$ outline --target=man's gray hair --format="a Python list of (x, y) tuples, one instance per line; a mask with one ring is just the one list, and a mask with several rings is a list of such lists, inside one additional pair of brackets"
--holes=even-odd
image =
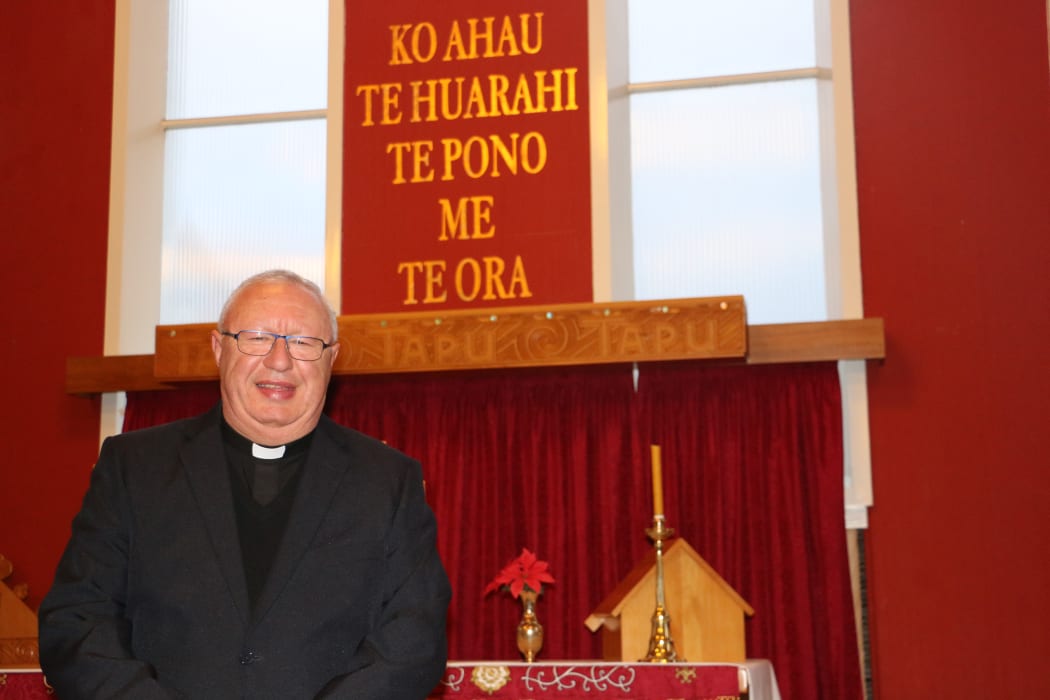
[(281, 269), (272, 269), (254, 275), (246, 279), (237, 286), (229, 296), (223, 306), (219, 316), (218, 325), (219, 330), (233, 330), (238, 331), (243, 329), (229, 329), (225, 328), (228, 313), (233, 303), (240, 294), (248, 288), (259, 284), (272, 283), (285, 283), (297, 286), (311, 294), (324, 309), (329, 317), (332, 335), (331, 339), (325, 340), (330, 344), (335, 343), (338, 338), (338, 323), (336, 313), (317, 284), (292, 271)]

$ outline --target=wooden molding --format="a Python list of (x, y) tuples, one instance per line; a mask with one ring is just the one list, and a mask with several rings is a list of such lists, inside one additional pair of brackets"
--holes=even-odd
[(38, 639), (34, 637), (23, 637), (19, 638), (0, 638), (0, 668), (39, 668), (39, 652)]
[[(713, 360), (754, 364), (852, 359), (882, 359), (885, 353), (882, 319), (748, 326), (743, 297), (729, 296), (709, 298), (521, 307), (429, 313), (350, 315), (339, 317), (340, 347), (333, 375), (393, 373), (680, 360)], [(218, 376), (209, 338), (215, 324), (158, 325), (155, 355), (70, 358), (67, 362), (67, 393), (77, 394), (174, 388), (186, 382), (216, 380)]]
[(176, 388), (174, 384), (159, 381), (154, 375), (154, 355), (128, 355), (124, 356), (78, 357), (66, 358), (66, 392), (70, 394), (83, 395), (120, 391), (138, 391)]
[(747, 363), (754, 364), (840, 360), (883, 359), (885, 355), (885, 343), (883, 322), (881, 318), (749, 326)]

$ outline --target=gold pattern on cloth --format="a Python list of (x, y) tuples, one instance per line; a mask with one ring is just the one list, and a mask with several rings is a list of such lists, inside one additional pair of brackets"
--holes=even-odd
[(675, 674), (679, 681), (686, 684), (692, 683), (696, 678), (696, 670), (693, 668), (680, 668), (675, 671)]
[(474, 685), (481, 690), (491, 695), (505, 686), (510, 679), (510, 672), (508, 666), (476, 666), (471, 673), (471, 680)]

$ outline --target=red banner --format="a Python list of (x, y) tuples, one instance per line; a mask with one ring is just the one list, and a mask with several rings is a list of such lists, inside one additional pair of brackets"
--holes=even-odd
[(586, 0), (507, 0), (497, 3), (480, 0), (392, 0), (347, 5), (342, 268), (342, 313), (372, 313), (591, 301), (591, 222)]

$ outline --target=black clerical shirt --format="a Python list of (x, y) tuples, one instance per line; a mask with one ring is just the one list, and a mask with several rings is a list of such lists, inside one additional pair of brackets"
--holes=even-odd
[[(253, 610), (265, 583), (285, 530), (299, 479), (312, 437), (312, 433), (285, 446), (284, 456), (274, 459), (261, 459), (252, 455), (253, 443), (223, 421), (223, 435), (247, 589)], [(277, 468), (276, 494), (253, 495), (253, 489), (261, 476), (259, 472), (267, 468)]]

